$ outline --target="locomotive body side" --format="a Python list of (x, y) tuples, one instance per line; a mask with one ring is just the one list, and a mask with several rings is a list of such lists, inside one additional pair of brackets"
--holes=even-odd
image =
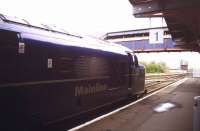
[[(0, 112), (5, 115), (0, 119), (4, 119), (4, 128), (20, 129), (44, 126), (70, 118), (81, 113), (89, 111), (126, 98), (128, 93), (128, 66), (127, 56), (119, 54), (78, 47), (60, 45), (43, 41), (39, 41), (35, 39), (26, 38), (22, 37), (13, 43), (5, 40), (7, 46), (10, 44), (14, 47), (2, 49), (1, 54), (2, 59), (6, 58), (8, 62), (4, 61), (6, 65), (1, 65), (1, 92), (3, 107)], [(13, 49), (11, 54), (10, 49)], [(21, 47), (21, 53), (19, 51)], [(29, 127), (25, 127), (26, 124)], [(9, 58), (8, 56), (12, 54)], [(12, 127), (8, 125), (13, 125)]]
[[(29, 29), (30, 27), (6, 23), (5, 25), (0, 26), (0, 57), (1, 61), (0, 66), (0, 102), (1, 106), (0, 110), (1, 122), (0, 129), (7, 130), (37, 130), (40, 128), (68, 119), (86, 112), (100, 108), (112, 103), (128, 98), (128, 96), (140, 93), (144, 90), (141, 84), (137, 84), (138, 80), (142, 82), (143, 78), (139, 79), (141, 74), (144, 69), (130, 60), (130, 56), (126, 54), (126, 49), (113, 45), (97, 44), (92, 44), (80, 37), (70, 38), (67, 35), (61, 36), (55, 33), (36, 29)], [(109, 48), (116, 48), (117, 50), (113, 51)], [(59, 37), (50, 37), (54, 35)]]

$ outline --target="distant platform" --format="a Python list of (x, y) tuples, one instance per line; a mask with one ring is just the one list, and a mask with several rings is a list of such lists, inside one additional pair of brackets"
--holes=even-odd
[(200, 95), (200, 78), (186, 78), (179, 81), (169, 86), (142, 100), (140, 100), (127, 108), (122, 110), (102, 119), (95, 122), (80, 129), (80, 131), (192, 131), (193, 113), (193, 107), (194, 103), (193, 98), (195, 96)]

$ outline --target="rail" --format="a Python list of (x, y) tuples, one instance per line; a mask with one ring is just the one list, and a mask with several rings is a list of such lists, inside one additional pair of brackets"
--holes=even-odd
[(187, 73), (181, 73), (177, 74), (156, 74), (146, 75), (145, 78), (145, 88), (147, 89), (147, 93), (150, 93), (162, 88), (175, 82), (181, 79), (182, 79), (188, 75)]

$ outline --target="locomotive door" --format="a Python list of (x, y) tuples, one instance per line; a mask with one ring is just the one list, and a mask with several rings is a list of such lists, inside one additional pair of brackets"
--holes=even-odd
[(141, 65), (139, 65), (137, 56), (135, 54), (134, 56), (134, 70), (133, 68), (134, 72), (133, 70), (134, 76), (134, 80), (133, 78), (134, 83), (133, 88), (134, 86), (134, 95), (138, 95), (139, 93), (139, 95), (143, 93), (144, 93), (145, 89), (144, 83), (145, 81), (145, 71), (143, 66)]
[(137, 55), (132, 56), (131, 54), (128, 54), (130, 63), (129, 70), (129, 77), (130, 75), (129, 80), (129, 90), (131, 90), (131, 94), (134, 95), (140, 94), (141, 90), (142, 90), (144, 89), (141, 89), (140, 78), (140, 70), (137, 57), (135, 56)]
[(16, 82), (17, 76), (17, 56), (18, 40), (17, 33), (4, 30), (0, 30), (0, 60), (1, 58), (0, 67), (0, 84), (6, 84)]
[(134, 63), (133, 61), (134, 65), (133, 71), (134, 77), (133, 79), (134, 83), (134, 94), (137, 94), (135, 95), (139, 94), (140, 90), (141, 90), (140, 83), (140, 69), (138, 64), (138, 60), (135, 54), (134, 56)]
[[(10, 128), (16, 129), (15, 126), (18, 121), (15, 119), (23, 117), (19, 115), (17, 118), (17, 113), (18, 115), (19, 113), (19, 108), (16, 108), (19, 106), (19, 102), (16, 100), (18, 99), (16, 91), (17, 88), (13, 88), (18, 80), (18, 72), (17, 68), (18, 64), (18, 45), (19, 41), (18, 37), (18, 33), (5, 30), (0, 30), (0, 61), (1, 59), (0, 66), (0, 87), (1, 85), (0, 94), (0, 119), (1, 123), (0, 128), (6, 130), (10, 130)], [(12, 125), (11, 127), (9, 126)]]

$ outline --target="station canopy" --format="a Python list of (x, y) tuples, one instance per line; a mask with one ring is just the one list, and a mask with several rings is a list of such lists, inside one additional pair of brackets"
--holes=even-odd
[(193, 50), (193, 51), (197, 51), (200, 52), (200, 14), (199, 16), (200, 8), (200, 0), (129, 0), (130, 2), (133, 6), (133, 12), (134, 16), (139, 18), (144, 17), (164, 17), (166, 21), (168, 27), (174, 41), (177, 47), (178, 46), (184, 48), (189, 48)]

